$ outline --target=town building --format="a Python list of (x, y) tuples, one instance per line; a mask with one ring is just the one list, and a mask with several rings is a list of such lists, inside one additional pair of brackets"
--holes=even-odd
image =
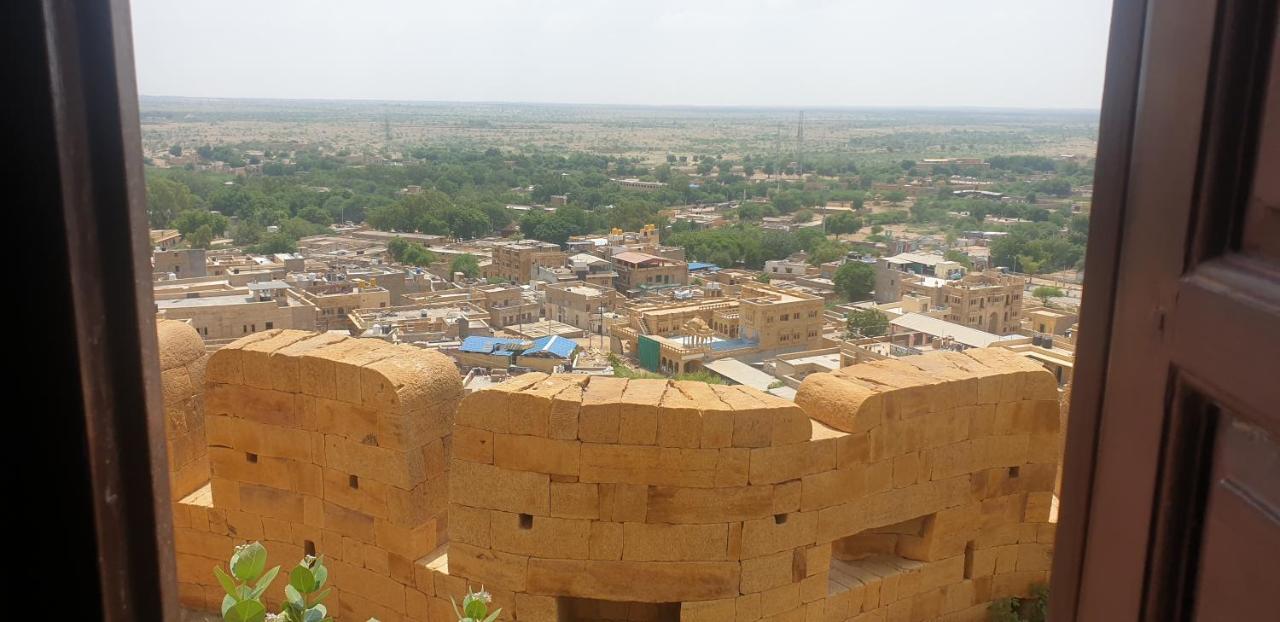
[(206, 249), (171, 249), (169, 250), (158, 250), (153, 253), (152, 260), (154, 273), (165, 278), (184, 278), (203, 277), (207, 275), (206, 264)]
[(354, 327), (353, 332), (356, 336), (373, 337), (396, 343), (429, 343), (459, 341), (473, 335), (490, 336), (493, 332), (488, 323), (489, 312), (469, 302), (444, 302), (440, 303), (425, 303), (369, 309), (357, 309), (348, 314)]
[(948, 280), (939, 287), (914, 288), (910, 282), (904, 284), (904, 290), (923, 295), (932, 291), (935, 304), (947, 308), (942, 319), (973, 328), (979, 328), (991, 333), (1004, 334), (1016, 331), (1021, 326), (1021, 311), (1023, 291), (1023, 282), (1021, 278), (990, 272), (968, 274), (957, 280)]
[(535, 277), (537, 267), (564, 267), (567, 256), (558, 245), (534, 240), (494, 244), (492, 249), (493, 255), (492, 274), (516, 284), (526, 284)]
[(583, 282), (570, 282), (547, 285), (544, 289), (545, 295), (544, 309), (546, 318), (571, 325), (597, 335), (604, 334), (603, 326), (606, 315), (613, 311), (618, 295), (614, 288)]
[(560, 336), (551, 335), (531, 340), (527, 339), (471, 336), (463, 340), (458, 348), (445, 350), (463, 368), (477, 368), (505, 370), (511, 368), (520, 368), (548, 373), (571, 371), (580, 348), (574, 340)]
[(586, 253), (577, 253), (568, 258), (567, 265), (559, 267), (537, 267), (535, 277), (537, 281), (548, 283), (585, 282), (606, 287), (612, 287), (617, 276), (612, 262), (599, 256)]
[(610, 179), (610, 181), (622, 187), (634, 190), (638, 190), (648, 192), (654, 192), (664, 189), (667, 185), (666, 183), (654, 181), (643, 181), (633, 178), (625, 179)]
[(874, 285), (874, 299), (880, 303), (890, 302), (900, 299), (905, 293), (901, 284), (912, 276), (923, 277), (931, 277), (939, 281), (958, 277), (966, 272), (964, 266), (956, 262), (946, 260), (943, 255), (934, 253), (899, 253), (892, 256), (880, 258), (877, 262)]
[(187, 321), (206, 342), (218, 343), (233, 340), (256, 332), (280, 329), (314, 330), (317, 325), (317, 309), (287, 283), (276, 280), (251, 283), (242, 288), (233, 288), (229, 294), (225, 289), (204, 292), (196, 291), (180, 298), (162, 298), (155, 301), (159, 318)]
[(768, 354), (784, 350), (801, 350), (817, 348), (822, 342), (825, 322), (822, 298), (757, 283), (740, 287), (739, 298), (717, 297), (651, 304), (637, 304), (621, 310), (627, 320), (609, 326), (612, 352), (634, 356), (645, 369), (669, 373), (684, 373), (701, 369), (710, 361), (731, 356), (745, 360), (759, 359)]
[(688, 284), (688, 264), (682, 261), (673, 260), (646, 253), (630, 251), (614, 254), (611, 258), (617, 276), (614, 287), (630, 297), (639, 296), (650, 289), (684, 285)]
[(803, 257), (799, 257), (794, 256), (786, 259), (765, 261), (763, 272), (773, 278), (789, 280), (804, 276), (809, 273), (810, 267)]
[(347, 315), (358, 309), (385, 308), (391, 305), (390, 293), (383, 287), (373, 286), (365, 282), (348, 281), (324, 282), (314, 285), (299, 287), (298, 294), (317, 309), (317, 323), (316, 330), (323, 331), (336, 330), (351, 331), (357, 328)]
[(183, 237), (179, 231), (175, 229), (153, 229), (149, 231), (149, 240), (154, 250), (162, 251), (174, 248), (181, 243)]
[(514, 325), (536, 322), (540, 314), (539, 304), (533, 296), (527, 296), (524, 286), (510, 284), (504, 285), (496, 284), (471, 287), (472, 302), (489, 312), (489, 325), (494, 328), (501, 328)]

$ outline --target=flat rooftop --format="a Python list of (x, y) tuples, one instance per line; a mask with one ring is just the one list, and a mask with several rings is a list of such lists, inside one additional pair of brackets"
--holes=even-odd
[[(241, 294), (236, 295), (227, 295), (189, 298), (159, 299), (155, 301), (158, 309), (206, 308), (211, 307), (244, 305), (249, 304), (276, 304), (275, 300), (261, 300)], [(291, 298), (287, 298), (291, 307), (299, 304)]]

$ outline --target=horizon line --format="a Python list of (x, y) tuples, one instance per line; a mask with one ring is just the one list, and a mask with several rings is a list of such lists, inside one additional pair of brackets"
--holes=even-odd
[(139, 98), (234, 101), (288, 102), (333, 103), (352, 102), (372, 104), (489, 105), (563, 106), (614, 108), (698, 109), (726, 109), (790, 111), (831, 110), (904, 110), (927, 111), (975, 111), (1100, 113), (1100, 107), (1025, 107), (982, 105), (845, 105), (833, 104), (811, 105), (777, 104), (666, 104), (614, 103), (482, 100), (438, 100), (363, 98), (279, 97), (181, 95), (163, 95), (139, 93)]

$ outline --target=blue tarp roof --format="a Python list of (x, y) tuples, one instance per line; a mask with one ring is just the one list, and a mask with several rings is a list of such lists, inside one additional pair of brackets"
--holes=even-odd
[(519, 350), (527, 341), (519, 339), (476, 336), (470, 336), (465, 338), (459, 348), (459, 351), (473, 353), (490, 354), (498, 350), (508, 351)]
[(545, 355), (563, 359), (567, 359), (571, 357), (578, 347), (577, 343), (569, 339), (554, 335), (541, 338), (534, 341), (532, 346), (522, 354), (525, 356), (534, 355)]
[(720, 268), (717, 264), (702, 262), (691, 262), (687, 264), (689, 272), (704, 270), (717, 270)]

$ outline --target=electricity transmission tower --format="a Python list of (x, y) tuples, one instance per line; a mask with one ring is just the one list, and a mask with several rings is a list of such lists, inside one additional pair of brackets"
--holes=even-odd
[(798, 173), (803, 180), (804, 164), (804, 111), (800, 111), (797, 132), (797, 163)]

